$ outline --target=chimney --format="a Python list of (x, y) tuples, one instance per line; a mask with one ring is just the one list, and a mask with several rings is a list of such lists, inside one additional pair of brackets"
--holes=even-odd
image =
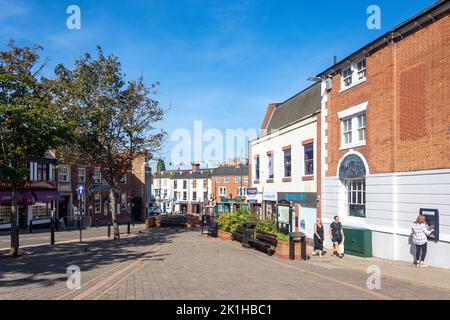
[(337, 64), (337, 57), (335, 54), (333, 57), (333, 66)]

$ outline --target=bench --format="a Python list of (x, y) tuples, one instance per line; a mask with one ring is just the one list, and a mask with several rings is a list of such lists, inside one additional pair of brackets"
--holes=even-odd
[(266, 253), (270, 256), (271, 255), (275, 252), (273, 248), (276, 247), (277, 243), (277, 237), (276, 235), (264, 232), (258, 232), (255, 239), (249, 239), (248, 242), (251, 247), (262, 252)]
[(244, 229), (242, 225), (240, 225), (236, 228), (238, 229), (234, 232), (232, 232), (232, 239), (233, 241), (237, 241), (241, 243), (242, 243), (243, 237), (243, 235)]
[(218, 224), (215, 222), (211, 222), (208, 228), (207, 234), (209, 238), (209, 236), (217, 237), (218, 235)]
[(185, 227), (186, 223), (186, 217), (184, 216), (161, 216), (160, 219), (160, 227)]

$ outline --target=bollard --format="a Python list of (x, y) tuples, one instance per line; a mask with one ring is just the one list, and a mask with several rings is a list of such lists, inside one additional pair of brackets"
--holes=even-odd
[(30, 220), (29, 223), (29, 233), (33, 233), (32, 224), (32, 220)]
[(16, 231), (17, 229), (16, 236), (16, 241), (18, 249), (20, 247), (19, 240), (19, 235), (20, 229), (17, 225), (16, 229), (17, 227)]
[(132, 226), (135, 227), (135, 220), (136, 219), (132, 218)]
[(112, 237), (111, 236), (111, 225), (112, 224), (108, 223), (108, 238)]
[(79, 230), (80, 242), (82, 242), (82, 227), (83, 229), (82, 217), (80, 216), (79, 226)]
[(50, 244), (53, 245), (55, 244), (55, 224), (53, 221), (51, 224), (51, 239)]
[(128, 221), (127, 226), (127, 234), (129, 235), (131, 233), (130, 230), (130, 221)]

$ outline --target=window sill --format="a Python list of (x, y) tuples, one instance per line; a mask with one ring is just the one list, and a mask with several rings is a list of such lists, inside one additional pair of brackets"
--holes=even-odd
[(260, 180), (254, 180), (253, 183), (255, 184), (259, 184), (260, 182)]
[(310, 181), (314, 180), (314, 175), (307, 175), (309, 176), (304, 176), (302, 177), (302, 181)]
[(358, 82), (353, 83), (349, 86), (342, 88), (343, 84), (341, 84), (341, 88), (338, 93), (341, 93), (350, 89), (359, 85), (360, 84), (364, 83), (365, 82), (367, 78), (363, 78), (363, 79), (356, 81)]
[(345, 145), (340, 147), (339, 149), (340, 151), (343, 150), (364, 146), (366, 145), (366, 141), (362, 141), (357, 143)]
[(274, 179), (269, 179), (265, 181), (267, 182), (265, 183), (274, 183)]
[(286, 177), (282, 179), (282, 182), (291, 182), (292, 180), (292, 178), (290, 177)]

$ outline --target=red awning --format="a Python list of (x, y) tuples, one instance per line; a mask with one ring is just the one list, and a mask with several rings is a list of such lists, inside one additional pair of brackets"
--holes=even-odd
[(60, 199), (60, 193), (56, 191), (50, 190), (46, 191), (33, 191), (34, 196), (35, 194), (36, 201), (40, 202), (57, 201)]

